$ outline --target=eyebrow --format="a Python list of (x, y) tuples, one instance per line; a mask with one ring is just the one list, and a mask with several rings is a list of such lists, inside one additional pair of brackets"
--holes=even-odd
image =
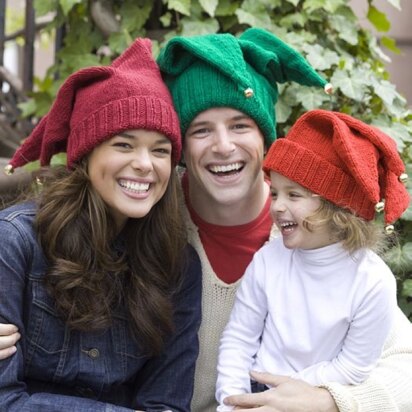
[[(137, 135), (133, 135), (126, 132), (121, 132), (116, 135), (124, 138), (133, 139), (139, 136)], [(155, 142), (159, 144), (166, 143), (171, 143), (170, 139), (164, 136), (160, 137), (155, 141)]]
[[(304, 188), (304, 187), (301, 186), (289, 185), (284, 188), (284, 189), (289, 190), (297, 190), (310, 192), (309, 190)], [(271, 185), (270, 184), (270, 189), (273, 190), (277, 190)]]
[[(250, 116), (248, 116), (245, 114), (241, 114), (229, 118), (228, 120), (230, 121), (245, 120), (243, 119), (250, 120), (248, 119), (253, 120)], [(190, 124), (189, 128), (201, 126), (209, 124), (213, 122), (214, 121), (200, 120), (199, 121), (195, 121), (195, 122)]]

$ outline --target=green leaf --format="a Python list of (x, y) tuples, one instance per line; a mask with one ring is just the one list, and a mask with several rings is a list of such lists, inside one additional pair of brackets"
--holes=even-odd
[(381, 44), (391, 51), (396, 54), (400, 54), (401, 52), (401, 51), (396, 45), (396, 41), (390, 37), (384, 36), (380, 39)]
[(280, 20), (280, 24), (284, 27), (292, 28), (295, 27), (304, 27), (305, 24), (307, 20), (305, 18), (303, 14), (304, 13), (294, 13), (288, 15)]
[(239, 6), (239, 1), (225, 0), (220, 0), (216, 9), (215, 14), (217, 16), (233, 16), (236, 10)]
[(378, 44), (377, 38), (375, 37), (370, 37), (369, 43), (369, 47), (372, 53), (373, 53), (380, 59), (386, 62), (391, 62), (391, 60), (382, 50)]
[(362, 101), (365, 95), (366, 89), (365, 81), (369, 80), (364, 78), (356, 75), (356, 73), (350, 73), (345, 70), (340, 70), (336, 70), (331, 78), (331, 82), (335, 90), (340, 89), (344, 95), (348, 97), (357, 101)]
[(332, 14), (330, 17), (330, 24), (338, 34), (339, 38), (354, 46), (358, 44), (358, 28), (356, 24), (357, 22), (356, 18), (352, 10), (347, 7), (339, 9), (339, 13)]
[(317, 10), (322, 9), (325, 7), (326, 1), (324, 0), (308, 0), (303, 3), (303, 9), (309, 13), (312, 13)]
[(100, 61), (97, 55), (91, 53), (87, 53), (77, 54), (67, 50), (63, 51), (63, 49), (61, 55), (65, 59), (67, 64), (66, 68), (69, 72), (73, 72), (82, 68), (92, 66), (96, 66), (100, 65)]
[[(412, 297), (412, 279), (407, 279), (403, 282), (402, 295), (402, 296), (407, 297)], [(412, 253), (412, 243), (408, 242), (404, 247), (404, 248), (408, 245), (409, 252)]]
[(130, 35), (126, 35), (127, 31), (123, 30), (122, 32), (115, 33), (111, 33), (108, 40), (109, 48), (116, 54), (120, 54), (127, 48), (130, 43), (131, 45), (131, 39)]
[(305, 87), (300, 87), (296, 93), (296, 97), (297, 101), (301, 103), (304, 109), (307, 111), (320, 108), (325, 100), (329, 100), (329, 96), (325, 95), (325, 93), (321, 92), (317, 88)]
[(66, 165), (67, 163), (67, 158), (66, 153), (59, 153), (57, 154), (52, 156), (51, 160), (50, 161), (50, 165), (53, 166)]
[(138, 2), (137, 5), (135, 1), (136, 0), (130, 1), (131, 0), (124, 2), (120, 10), (121, 18), (121, 25), (122, 29), (129, 32), (141, 29), (144, 25), (149, 17), (152, 9), (152, 5), (148, 3), (144, 3), (141, 7)]
[(383, 257), (385, 261), (390, 267), (393, 272), (401, 272), (403, 271), (405, 266), (405, 262), (404, 257), (402, 253), (402, 249), (400, 245), (392, 246), (389, 250), (385, 252)]
[(18, 108), (22, 111), (21, 112), (22, 117), (28, 117), (34, 115), (36, 111), (37, 105), (35, 99), (32, 98), (25, 102), (23, 102), (18, 104)]
[(411, 322), (412, 320), (412, 302), (408, 302), (406, 298), (402, 297), (398, 299), (398, 302), (400, 308), (401, 308), (404, 314), (408, 317)]
[(281, 96), (275, 106), (276, 117), (277, 123), (286, 123), (290, 116), (292, 112), (292, 106), (291, 106), (285, 102), (285, 101)]
[(160, 17), (160, 20), (163, 26), (165, 27), (169, 27), (171, 23), (172, 18), (172, 14), (170, 12), (166, 12), (163, 16)]
[(55, 12), (57, 8), (58, 2), (58, 0), (34, 0), (34, 7), (36, 15), (37, 16), (42, 16), (50, 12)]
[(328, 49), (323, 48), (318, 44), (310, 45), (305, 48), (307, 52), (306, 58), (313, 67), (317, 70), (322, 71), (330, 68), (334, 65), (338, 65), (339, 61), (339, 55), (335, 52)]
[(300, 0), (286, 0), (287, 2), (292, 4), (292, 5), (296, 7), (299, 3)]
[(344, 0), (307, 0), (303, 2), (303, 9), (309, 13), (312, 13), (320, 9), (324, 9), (326, 12), (331, 13), (335, 13), (338, 8), (346, 4), (348, 2)]
[(189, 16), (190, 12), (191, 0), (168, 0), (167, 4), (169, 9), (175, 10), (180, 13)]
[(380, 32), (386, 32), (390, 30), (391, 25), (387, 18), (386, 14), (382, 12), (380, 12), (377, 8), (372, 5), (370, 5), (368, 10), (367, 17), (368, 19), (376, 29)]
[(401, 123), (397, 122), (392, 122), (389, 126), (379, 125), (374, 122), (372, 123), (378, 127), (385, 133), (394, 139), (397, 145), (397, 148), (400, 153), (404, 150), (405, 146), (405, 142), (410, 136), (409, 132), (406, 126)]
[(272, 24), (269, 15), (265, 12), (253, 13), (253, 14), (239, 8), (235, 13), (238, 18), (239, 24), (246, 24), (252, 27), (256, 27), (265, 28), (270, 30)]
[(387, 0), (391, 5), (399, 10), (401, 10), (400, 4), (400, 0)]
[(199, 0), (199, 2), (202, 7), (209, 15), (209, 16), (214, 17), (217, 5), (218, 5), (218, 0)]
[(36, 87), (37, 90), (41, 92), (49, 92), (51, 89), (53, 85), (54, 81), (52, 77), (51, 76), (47, 76), (43, 79), (40, 79), (37, 77), (34, 78), (34, 83)]
[(40, 163), (37, 159), (37, 161), (27, 163), (23, 168), (29, 172), (35, 171), (39, 169), (40, 167)]
[(373, 85), (375, 93), (383, 100), (385, 104), (389, 106), (392, 105), (395, 99), (398, 95), (396, 91), (396, 86), (393, 84), (389, 82), (384, 80), (380, 81), (373, 79)]
[(69, 12), (74, 6), (75, 5), (82, 2), (82, 0), (59, 0), (60, 5), (65, 16), (66, 15), (69, 13)]
[[(404, 244), (402, 248), (402, 252), (409, 266), (412, 268), (412, 241)], [(409, 283), (410, 287), (410, 291), (411, 293), (407, 296), (411, 296), (412, 298), (412, 281), (411, 279)]]
[(205, 34), (216, 33), (219, 29), (219, 24), (216, 19), (209, 18), (203, 21), (192, 21), (186, 18), (182, 19), (182, 26), (183, 28), (181, 34), (183, 36), (203, 35)]

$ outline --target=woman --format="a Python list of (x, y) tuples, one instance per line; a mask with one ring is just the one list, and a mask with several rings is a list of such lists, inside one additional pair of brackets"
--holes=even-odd
[(89, 411), (121, 411), (134, 410), (157, 411), (189, 411), (193, 385), (194, 366), (198, 348), (197, 335), (200, 319), (200, 266), (195, 251), (186, 247), (184, 225), (179, 212), (178, 184), (174, 171), (181, 150), (180, 131), (169, 93), (161, 80), (158, 68), (152, 58), (150, 40), (139, 39), (109, 66), (84, 69), (70, 76), (61, 87), (53, 106), (11, 160), (8, 171), (37, 159), (43, 165), (48, 165), (53, 154), (63, 151), (67, 152), (67, 168), (49, 168), (43, 175), (40, 193), (31, 200), (0, 212), (0, 230), (5, 240), (0, 253), (0, 322), (16, 324), (22, 336), (15, 355), (0, 364), (0, 400), (3, 410), (58, 411), (62, 410)]

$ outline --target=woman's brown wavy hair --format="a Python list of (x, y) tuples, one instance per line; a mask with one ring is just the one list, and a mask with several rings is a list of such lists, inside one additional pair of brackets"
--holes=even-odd
[(174, 330), (173, 319), (172, 294), (178, 286), (184, 260), (184, 249), (186, 242), (184, 223), (181, 214), (180, 185), (173, 169), (165, 194), (145, 217), (137, 219), (129, 219), (121, 233), (117, 235), (115, 224), (104, 202), (91, 185), (87, 172), (87, 161), (84, 161), (71, 172), (62, 167), (48, 169), (42, 178), (43, 183), (39, 203), (39, 210), (36, 223), (40, 242), (50, 265), (46, 278), (46, 286), (54, 298), (59, 312), (71, 328), (84, 331), (103, 329), (110, 326), (114, 311), (125, 306), (127, 315), (130, 320), (132, 333), (149, 355), (159, 354), (167, 336)]

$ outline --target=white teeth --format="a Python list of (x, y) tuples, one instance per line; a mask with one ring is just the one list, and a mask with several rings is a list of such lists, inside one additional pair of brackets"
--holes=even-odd
[(236, 170), (239, 170), (242, 166), (242, 164), (238, 162), (235, 163), (226, 165), (215, 165), (210, 167), (210, 170), (214, 173), (224, 172), (228, 172)]
[(290, 227), (288, 226), (292, 226), (296, 223), (292, 222), (283, 222), (279, 224), (281, 225), (280, 226), (283, 228)]
[(138, 192), (143, 192), (148, 190), (150, 186), (150, 184), (148, 183), (141, 183), (129, 181), (120, 181), (119, 183), (121, 187), (125, 188), (127, 190)]

